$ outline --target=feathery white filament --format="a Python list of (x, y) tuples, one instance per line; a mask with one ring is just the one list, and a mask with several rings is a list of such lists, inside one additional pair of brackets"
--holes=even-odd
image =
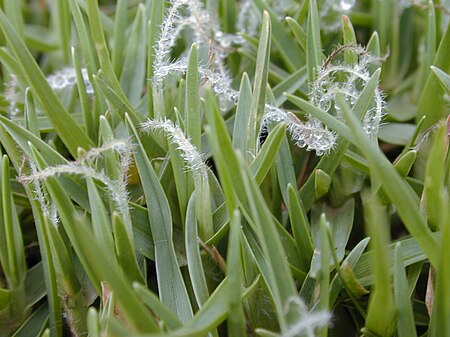
[(297, 146), (301, 148), (305, 147), (309, 151), (314, 150), (318, 156), (331, 150), (335, 144), (336, 138), (335, 134), (322, 125), (311, 120), (304, 123), (301, 121), (292, 113), (276, 107), (266, 104), (265, 107), (265, 113), (262, 120), (260, 133), (264, 132), (267, 128), (269, 124), (283, 122), (287, 124), (287, 130), (295, 144)]
[[(367, 53), (365, 49), (360, 46), (347, 46), (347, 49), (358, 55), (358, 62), (354, 65), (347, 64), (343, 61), (338, 61), (332, 60), (319, 67), (317, 71), (317, 79), (311, 86), (310, 95), (310, 99), (312, 103), (321, 109), (327, 112), (333, 113), (339, 117), (339, 108), (334, 101), (337, 93), (342, 93), (351, 108), (360, 96), (362, 91), (370, 79), (370, 75), (368, 66), (378, 60)], [(363, 119), (363, 126), (367, 134), (373, 136), (377, 134), (381, 120), (385, 112), (385, 104), (382, 93), (377, 87), (367, 112)], [(310, 118), (310, 121), (320, 122), (314, 118)]]
[(289, 326), (288, 329), (281, 334), (280, 337), (295, 337), (299, 335), (309, 337), (316, 337), (315, 330), (328, 325), (331, 318), (331, 314), (327, 312), (308, 312), (306, 306), (300, 297), (296, 296), (289, 299), (289, 300), (286, 306), (288, 312), (294, 311), (297, 316), (298, 314), (298, 320)]
[[(40, 183), (50, 177), (56, 177), (63, 174), (72, 174), (86, 177), (90, 177), (103, 183), (106, 187), (119, 212), (128, 224), (130, 217), (128, 203), (128, 194), (126, 186), (127, 177), (126, 176), (131, 160), (131, 154), (132, 152), (131, 145), (128, 140), (114, 140), (98, 148), (94, 148), (87, 152), (76, 161), (65, 164), (55, 166), (51, 166), (39, 171), (36, 166), (35, 163), (31, 162), (31, 174), (27, 176), (19, 176), (18, 179), (22, 184), (33, 184), (38, 201), (43, 208), (47, 213), (51, 214), (48, 209), (47, 197)], [(119, 179), (112, 179), (106, 175), (103, 171), (99, 172), (90, 165), (106, 151), (113, 150), (118, 151), (121, 170)]]
[(208, 173), (208, 168), (204, 162), (202, 154), (199, 153), (197, 149), (186, 137), (180, 127), (176, 125), (170, 120), (165, 119), (163, 120), (148, 120), (141, 124), (141, 130), (148, 132), (158, 130), (164, 132), (173, 144), (177, 145), (177, 148), (181, 151), (181, 155), (187, 166), (193, 173), (200, 174), (205, 179), (207, 179)]
[[(52, 89), (57, 91), (75, 85), (77, 81), (75, 69), (73, 68), (65, 68), (58, 71), (46, 77), (46, 79)], [(82, 67), (81, 71), (83, 80), (86, 88), (86, 93), (90, 95), (94, 94), (93, 88), (88, 76), (87, 69)]]

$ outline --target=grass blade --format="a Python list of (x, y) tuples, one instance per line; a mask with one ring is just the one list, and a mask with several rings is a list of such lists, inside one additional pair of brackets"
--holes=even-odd
[[(72, 116), (68, 113), (47, 82), (39, 67), (29, 51), (12, 26), (10, 22), (3, 12), (0, 10), (0, 26), (14, 53), (27, 79), (27, 81), (33, 90), (43, 109), (44, 114), (49, 118), (55, 130), (74, 157), (78, 156), (78, 146), (87, 150), (93, 147), (93, 143), (82, 129), (76, 122)], [(71, 132), (66, 132), (67, 125), (71, 125)]]
[(372, 170), (385, 187), (385, 192), (396, 207), (399, 214), (409, 232), (414, 236), (428, 256), (434, 266), (437, 262), (437, 258), (436, 243), (427, 226), (419, 209), (418, 200), (414, 193), (409, 186), (400, 176), (384, 155), (380, 151), (366, 136), (355, 116), (351, 114), (346, 103), (341, 95), (338, 99), (338, 103), (342, 109), (344, 117), (351, 129), (353, 136), (357, 141), (357, 145), (365, 155), (369, 162)]
[(397, 244), (395, 248), (394, 277), (394, 292), (396, 309), (398, 314), (397, 331), (399, 337), (416, 337), (417, 335), (411, 302), (411, 297), (410, 299), (406, 273), (404, 268), (399, 244)]
[(148, 210), (148, 215), (155, 246), (155, 260), (157, 273), (159, 294), (162, 303), (167, 305), (176, 315), (183, 322), (187, 322), (192, 318), (193, 314), (185, 285), (177, 262), (172, 233), (172, 219), (167, 198), (151, 164), (145, 152), (136, 130), (128, 117), (128, 126), (135, 139), (139, 143), (134, 155), (137, 167), (143, 187), (144, 193), (147, 203), (152, 208)]
[(268, 79), (268, 69), (271, 45), (271, 25), (269, 13), (264, 12), (263, 17), (263, 21), (261, 31), (261, 36), (259, 42), (256, 65), (255, 77), (253, 91), (250, 113), (248, 120), (247, 128), (246, 151), (242, 154), (247, 157), (247, 156), (256, 154), (257, 133), (259, 122), (258, 122), (265, 110), (266, 94), (266, 87)]
[(186, 76), (186, 100), (185, 117), (186, 131), (192, 144), (201, 152), (201, 109), (199, 91), (199, 77), (198, 68), (197, 45), (193, 44), (190, 51), (187, 71)]

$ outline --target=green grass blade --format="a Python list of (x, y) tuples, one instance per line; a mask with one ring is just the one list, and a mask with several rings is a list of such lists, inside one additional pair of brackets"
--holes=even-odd
[(189, 274), (197, 304), (200, 309), (205, 302), (209, 298), (209, 293), (207, 285), (198, 243), (198, 237), (197, 222), (195, 210), (195, 197), (193, 193), (190, 199), (187, 209), (185, 231), (185, 239), (186, 255)]
[(248, 118), (246, 146), (246, 151), (242, 154), (247, 157), (256, 154), (257, 139), (258, 135), (257, 135), (259, 120), (264, 113), (266, 101), (266, 87), (268, 79), (268, 69), (271, 45), (271, 25), (269, 13), (264, 12), (263, 16), (263, 20), (257, 55), (255, 76), (252, 99), (250, 114)]
[(395, 318), (396, 312), (393, 295), (390, 285), (390, 275), (386, 252), (385, 248), (389, 241), (387, 210), (385, 206), (381, 205), (376, 195), (369, 195), (371, 192), (366, 191), (366, 195), (363, 195), (364, 210), (366, 215), (365, 220), (371, 240), (372, 248), (374, 252), (374, 271), (375, 277), (374, 288), (371, 293), (365, 326), (365, 330), (369, 333), (373, 333), (379, 336), (392, 336), (395, 328)]
[(255, 159), (251, 163), (249, 167), (253, 177), (259, 186), (261, 185), (264, 179), (275, 161), (286, 132), (286, 126), (282, 123), (273, 128), (264, 143)]
[(185, 120), (187, 134), (192, 144), (201, 152), (201, 109), (199, 91), (199, 79), (198, 66), (197, 45), (193, 44), (190, 50), (188, 65), (186, 76), (186, 97)]
[(159, 293), (162, 303), (168, 306), (182, 322), (188, 322), (193, 316), (192, 309), (184, 282), (177, 262), (172, 233), (172, 219), (167, 198), (148, 157), (145, 152), (136, 130), (128, 117), (128, 124), (130, 132), (138, 143), (134, 156), (142, 184), (147, 204), (152, 208), (148, 210), (148, 215), (155, 246), (155, 259)]
[(135, 291), (144, 304), (150, 309), (155, 312), (158, 316), (169, 328), (174, 329), (181, 328), (182, 324), (174, 314), (174, 313), (170, 311), (167, 307), (163, 305), (157, 295), (152, 292), (147, 287), (142, 285), (138, 283), (134, 283), (133, 287)]
[(81, 285), (76, 274), (72, 259), (66, 246), (57, 228), (49, 220), (45, 215), (43, 218), (43, 224), (44, 234), (48, 239), (52, 254), (52, 258), (59, 286), (61, 287), (60, 291), (64, 292), (65, 296), (71, 297), (73, 298), (81, 289)]
[(445, 194), (448, 187), (445, 182), (448, 173), (445, 166), (445, 159), (447, 155), (449, 146), (448, 127), (447, 120), (438, 125), (434, 138), (433, 144), (429, 152), (424, 183), (424, 192), (423, 196), (425, 200), (426, 210), (426, 215), (430, 228), (434, 231), (441, 229), (443, 229), (439, 227), (444, 225), (443, 219), (448, 205), (445, 202)]
[(76, 0), (68, 0), (75, 26), (77, 32), (81, 50), (85, 59), (88, 72), (90, 80), (92, 80), (92, 74), (97, 73), (98, 69), (98, 62), (92, 40), (85, 22), (80, 8)]
[(54, 28), (58, 34), (60, 49), (63, 53), (63, 61), (66, 65), (70, 63), (70, 59), (71, 29), (70, 15), (69, 6), (67, 1), (57, 1), (53, 3), (52, 9), (54, 12), (52, 16), (54, 20)]
[(233, 148), (240, 151), (242, 155), (246, 156), (247, 148), (247, 139), (249, 139), (248, 131), (250, 131), (249, 126), (252, 103), (252, 90), (249, 78), (247, 74), (248, 73), (244, 73), (241, 80), (239, 92), (239, 97), (237, 106), (236, 111), (234, 127), (232, 140), (233, 144)]
[[(153, 0), (151, 3), (151, 7), (148, 28), (148, 44), (147, 75), (149, 79), (153, 78), (154, 71), (153, 67), (153, 63), (155, 51), (155, 45), (159, 36), (160, 32), (160, 27), (163, 21), (165, 0)], [(149, 80), (147, 83), (147, 96), (149, 97), (148, 102), (148, 117), (152, 118), (154, 116), (153, 109), (153, 100), (149, 98), (153, 98), (152, 90), (153, 90), (151, 81)]]
[(72, 51), (72, 59), (76, 73), (78, 93), (82, 112), (84, 125), (87, 133), (91, 139), (95, 140), (96, 139), (98, 124), (98, 119), (96, 118), (95, 109), (94, 111), (90, 108), (89, 99), (86, 92), (86, 86), (83, 78), (82, 71), (82, 67), (79, 52), (77, 48), (73, 47), (71, 51)]
[(278, 14), (273, 11), (273, 10), (267, 2), (263, 0), (253, 0), (256, 6), (262, 11), (266, 11), (270, 16), (273, 32), (273, 43), (280, 53), (280, 55), (287, 67), (290, 71), (294, 71), (301, 67), (304, 63), (304, 54), (301, 49), (296, 43), (292, 43), (292, 39), (289, 35), (288, 31), (283, 27), (282, 23), (279, 19)]
[(55, 270), (57, 279), (58, 289), (62, 302), (65, 316), (72, 332), (75, 334), (85, 334), (87, 331), (86, 321), (87, 307), (84, 293), (81, 288), (77, 273), (72, 262), (72, 258), (56, 227), (44, 215), (44, 228), (49, 241)]
[(6, 278), (10, 289), (18, 288), (22, 286), (26, 275), (26, 267), (23, 241), (19, 221), (12, 197), (10, 181), (10, 162), (8, 156), (4, 155), (2, 159), (2, 166), (1, 175), (2, 199), (1, 197), (2, 204), (3, 222), (2, 220), (4, 238), (2, 243), (5, 244), (1, 249), (2, 253), (1, 256), (3, 261), (2, 265), (4, 269)]
[(129, 114), (132, 119), (137, 123), (143, 120), (142, 116), (137, 114), (135, 110), (131, 105), (128, 99), (123, 99), (123, 97), (102, 79), (94, 75), (94, 84), (96, 84), (103, 94), (106, 99), (119, 115), (124, 120), (125, 112)]
[(303, 66), (276, 85), (273, 89), (273, 94), (275, 98), (275, 106), (279, 106), (284, 103), (287, 99), (284, 93), (294, 94), (298, 90), (303, 89), (303, 87), (306, 87), (307, 75), (307, 67)]
[(433, 73), (437, 76), (440, 81), (441, 84), (448, 94), (450, 94), (450, 76), (439, 68), (437, 67), (431, 66), (431, 69)]
[[(344, 45), (357, 45), (356, 35), (352, 24), (350, 20), (347, 16), (343, 15), (341, 19), (342, 23), (343, 35), (343, 41)], [(358, 56), (354, 51), (348, 50), (344, 52), (344, 62), (349, 65), (353, 66), (357, 64), (358, 60)]]
[[(78, 146), (87, 150), (93, 147), (93, 143), (82, 129), (76, 122), (72, 116), (67, 112), (53, 91), (50, 87), (36, 62), (19, 36), (4, 13), (0, 10), (0, 26), (14, 53), (26, 77), (29, 84), (35, 93), (37, 98), (43, 109), (44, 114), (48, 117), (58, 134), (73, 156), (76, 158)], [(67, 125), (71, 125), (71, 133), (66, 130)]]
[[(145, 69), (146, 59), (146, 45), (141, 41), (146, 41), (147, 25), (147, 21), (145, 13), (145, 8), (142, 3), (138, 8), (135, 19), (131, 28), (131, 31), (128, 37), (128, 41), (124, 55), (124, 63), (120, 78), (120, 83), (126, 96), (129, 100), (130, 104), (134, 106), (138, 103), (141, 97), (143, 87), (146, 74), (142, 69)], [(117, 50), (116, 46), (112, 50)]]
[[(133, 335), (129, 337), (197, 337), (204, 336), (207, 332), (211, 331), (220, 325), (227, 318), (227, 311), (228, 293), (229, 289), (227, 285), (227, 279), (224, 279), (219, 285), (202, 308), (196, 313), (195, 317), (180, 329), (169, 333), (154, 335)], [(260, 278), (257, 278), (250, 286), (243, 291), (242, 299), (244, 299), (255, 290)]]
[(403, 180), (395, 169), (387, 159), (373, 143), (366, 136), (355, 116), (350, 113), (349, 109), (342, 96), (338, 97), (338, 104), (343, 110), (343, 114), (352, 132), (353, 136), (357, 142), (357, 146), (363, 151), (370, 164), (372, 170), (385, 187), (385, 192), (396, 207), (399, 214), (409, 232), (414, 236), (428, 256), (433, 265), (437, 263), (437, 255), (435, 239), (431, 235), (419, 209), (418, 199), (412, 191), (408, 184)]
[(209, 124), (206, 129), (210, 144), (213, 150), (215, 163), (216, 163), (221, 183), (226, 199), (229, 210), (236, 208), (237, 200), (246, 200), (246, 192), (244, 186), (242, 175), (240, 173), (240, 166), (233, 149), (230, 137), (225, 122), (217, 109), (217, 105), (211, 92), (207, 92), (206, 101), (207, 108), (205, 110)]
[(417, 335), (414, 319), (411, 301), (406, 273), (404, 268), (399, 244), (397, 244), (395, 248), (394, 277), (394, 290), (395, 304), (398, 315), (397, 332), (399, 337), (416, 337)]
[(58, 337), (62, 336), (62, 326), (61, 303), (58, 293), (58, 288), (57, 286), (55, 269), (52, 257), (49, 241), (44, 228), (44, 218), (42, 214), (42, 210), (36, 199), (32, 195), (32, 193), (28, 187), (25, 187), (32, 209), (33, 214), (35, 221), (35, 226), (38, 239), (43, 271), (43, 277), (45, 284), (48, 307), (49, 307), (49, 326), (52, 336)]
[(151, 315), (129, 285), (123, 274), (109, 262), (105, 255), (105, 253), (97, 248), (92, 232), (85, 224), (86, 220), (78, 215), (73, 218), (73, 230), (76, 240), (73, 244), (79, 245), (80, 251), (76, 254), (79, 256), (81, 255), (95, 272), (96, 278), (105, 280), (112, 291), (120, 306), (120, 310), (136, 332), (149, 333), (161, 330), (156, 324)]
[(288, 196), (287, 189), (288, 185), (297, 186), (296, 177), (294, 169), (293, 160), (288, 140), (286, 133), (281, 142), (280, 148), (278, 152), (276, 163), (276, 170), (278, 181), (283, 200), (287, 204), (288, 202)]
[(105, 38), (98, 2), (97, 1), (87, 0), (87, 12), (91, 34), (100, 63), (100, 66), (104, 74), (106, 83), (110, 86), (117, 96), (129, 106), (131, 105), (121, 87), (118, 79), (115, 73), (110, 59), (108, 47)]
[(306, 33), (299, 23), (292, 18), (287, 16), (286, 21), (290, 28), (297, 40), (297, 41), (305, 53), (307, 50), (307, 35)]
[(425, 50), (419, 70), (419, 75), (416, 81), (415, 92), (416, 95), (419, 95), (423, 88), (430, 73), (430, 67), (433, 63), (435, 59), (436, 53), (437, 32), (435, 7), (433, 3), (429, 1), (428, 6), (426, 20), (425, 39), (424, 43)]
[[(106, 281), (113, 291), (121, 306), (122, 311), (124, 315), (134, 327), (138, 331), (152, 332), (159, 330), (154, 321), (143, 315), (141, 314), (146, 311), (142, 304), (128, 286), (121, 272), (110, 263), (103, 252), (97, 248), (91, 229), (87, 227), (85, 219), (79, 218), (75, 209), (68, 196), (54, 177), (49, 177), (46, 181), (48, 190), (51, 197), (59, 211), (60, 218), (66, 232), (79, 258), (91, 281), (100, 293), (100, 280)], [(41, 169), (47, 165), (33, 146), (30, 147), (38, 167)]]
[(86, 180), (89, 199), (91, 210), (91, 217), (93, 234), (97, 241), (98, 246), (104, 251), (108, 253), (111, 263), (115, 263), (114, 254), (114, 242), (112, 234), (112, 229), (110, 220), (107, 214), (105, 206), (98, 190), (94, 183), (93, 179), (87, 176)]
[(35, 107), (33, 95), (31, 89), (27, 88), (25, 92), (25, 107), (24, 111), (25, 123), (25, 128), (38, 137), (40, 136), (39, 128), (38, 125), (38, 121), (36, 113), (36, 107)]
[[(450, 269), (449, 265), (450, 257), (450, 213), (447, 207), (446, 214), (442, 219), (445, 224), (442, 229), (442, 233), (443, 233), (440, 246), (439, 264), (436, 271), (436, 280), (434, 294), (434, 303), (433, 303), (429, 333), (429, 337), (436, 337), (450, 334), (450, 324), (448, 317), (450, 313), (450, 290), (448, 287), (448, 283), (450, 279)], [(444, 198), (448, 205), (450, 199), (448, 193)]]
[(127, 278), (133, 282), (145, 283), (145, 279), (140, 271), (135, 250), (127, 231), (127, 227), (121, 215), (114, 213), (113, 216), (113, 230), (115, 246), (115, 251), (117, 258), (117, 260), (124, 274)]
[(228, 305), (229, 311), (227, 323), (228, 333), (231, 336), (245, 336), (246, 332), (245, 315), (241, 297), (242, 279), (241, 248), (240, 238), (241, 236), (241, 218), (240, 214), (237, 210), (233, 212), (233, 215), (231, 220), (229, 242), (227, 252), (227, 270), (229, 297)]
[(48, 323), (49, 309), (48, 305), (44, 304), (36, 309), (33, 313), (15, 332), (11, 337), (20, 337), (39, 336), (43, 336), (42, 331), (47, 327)]
[(296, 242), (298, 251), (299, 251), (303, 268), (302, 270), (306, 272), (309, 270), (310, 265), (314, 250), (313, 243), (311, 238), (309, 222), (306, 213), (296, 190), (292, 185), (288, 185), (288, 208), (291, 228)]
[(322, 63), (322, 47), (320, 34), (319, 15), (316, 0), (309, 0), (309, 8), (307, 24), (307, 34), (306, 49), (306, 53), (308, 72), (308, 82), (311, 83), (315, 81), (317, 73), (317, 69)]
[(4, 10), (7, 17), (10, 18), (15, 30), (16, 30), (21, 38), (24, 38), (24, 19), (22, 13), (22, 1), (7, 0), (3, 2)]
[(114, 21), (114, 26), (113, 43), (114, 47), (111, 54), (112, 63), (116, 76), (120, 77), (124, 61), (124, 55), (126, 43), (127, 17), (127, 0), (118, 0), (116, 6)]
[[(331, 282), (330, 287), (330, 305), (334, 304), (345, 282), (349, 283), (348, 280), (342, 280), (341, 276), (345, 271), (346, 268), (351, 271), (351, 276), (355, 277), (353, 273), (353, 268), (358, 262), (369, 242), (370, 238), (365, 238), (356, 245), (348, 255), (343, 262), (340, 268), (340, 273), (334, 276)], [(359, 289), (363, 286), (359, 284), (357, 280), (355, 280), (355, 284), (357, 284)]]
[(268, 262), (271, 280), (270, 286), (274, 295), (275, 305), (277, 308), (279, 323), (282, 330), (286, 329), (289, 324), (295, 322), (295, 317), (284, 312), (283, 308), (289, 300), (297, 295), (293, 279), (292, 274), (286, 261), (283, 246), (274, 225), (271, 214), (266, 204), (260, 191), (255, 183), (251, 178), (248, 172), (244, 170), (243, 175), (244, 183), (252, 219), (257, 227), (257, 234), (260, 240), (264, 255)]
[[(319, 307), (321, 311), (329, 311), (329, 303), (330, 299), (329, 295), (330, 279), (330, 247), (327, 238), (327, 233), (329, 230), (330, 224), (327, 222), (325, 214), (322, 214), (320, 218), (320, 234), (321, 238), (320, 253), (320, 288)], [(328, 327), (326, 326), (320, 330), (319, 335), (321, 337), (328, 337)]]
[[(427, 116), (427, 118), (422, 126), (422, 130), (425, 130), (429, 127), (434, 124), (447, 115), (447, 111), (445, 107), (445, 101), (443, 96), (444, 90), (441, 85), (440, 82), (433, 73), (429, 73), (427, 80), (420, 96), (418, 106), (417, 121), (419, 121), (422, 116)], [(447, 73), (450, 72), (450, 59), (448, 56), (450, 53), (450, 26), (449, 24), (439, 44), (433, 64), (436, 67)]]

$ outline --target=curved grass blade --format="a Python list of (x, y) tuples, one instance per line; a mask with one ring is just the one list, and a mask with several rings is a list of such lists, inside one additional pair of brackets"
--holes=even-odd
[(235, 117), (234, 127), (232, 140), (233, 148), (240, 151), (243, 156), (247, 155), (246, 154), (247, 148), (247, 143), (249, 128), (249, 120), (251, 111), (252, 101), (252, 90), (250, 81), (247, 73), (244, 73), (241, 80), (239, 92), (239, 97)]
[(190, 50), (188, 65), (186, 76), (186, 97), (185, 120), (187, 134), (192, 144), (196, 147), (198, 151), (201, 151), (201, 109), (199, 93), (199, 77), (198, 68), (197, 45), (193, 44)]
[[(162, 334), (134, 335), (129, 337), (203, 337), (207, 333), (220, 325), (227, 317), (228, 309), (227, 305), (229, 288), (228, 287), (228, 281), (226, 277), (211, 295), (203, 307), (196, 313), (195, 317), (186, 324), (180, 329), (173, 332)], [(255, 290), (259, 281), (259, 277), (257, 277), (251, 285), (242, 292), (242, 300), (246, 298)]]
[(264, 112), (266, 101), (266, 89), (268, 78), (268, 70), (271, 45), (271, 23), (269, 14), (264, 11), (260, 38), (258, 47), (254, 85), (250, 113), (248, 118), (247, 131), (246, 148), (243, 154), (246, 157), (256, 154), (257, 138), (257, 130), (259, 130), (259, 120)]
[[(132, 326), (138, 331), (151, 332), (160, 330), (149, 314), (143, 315), (142, 313), (148, 312), (131, 289), (123, 274), (113, 265), (109, 262), (104, 252), (98, 248), (91, 229), (86, 225), (86, 219), (80, 217), (66, 192), (54, 177), (49, 177), (46, 181), (46, 186), (50, 195), (56, 206), (63, 226), (75, 251), (91, 281), (100, 294), (100, 281), (106, 281), (114, 293), (121, 307), (122, 312)], [(46, 165), (40, 155), (31, 144), (31, 148), (37, 165), (42, 170)]]
[(114, 47), (112, 50), (111, 60), (116, 76), (120, 77), (121, 73), (124, 59), (124, 51), (126, 51), (125, 44), (126, 46), (127, 14), (127, 0), (118, 0), (116, 5), (116, 9), (114, 19), (114, 28), (113, 39)]
[(134, 155), (137, 167), (143, 187), (144, 193), (148, 207), (148, 215), (155, 247), (155, 259), (159, 293), (162, 303), (168, 306), (182, 322), (187, 322), (192, 318), (193, 314), (192, 309), (187, 292), (178, 264), (173, 241), (172, 230), (172, 219), (169, 206), (168, 201), (163, 189), (145, 152), (136, 130), (128, 116), (127, 118), (129, 130), (134, 137), (138, 144)]
[(307, 60), (308, 78), (308, 83), (312, 83), (315, 81), (317, 73), (317, 68), (321, 65), (322, 61), (322, 47), (320, 34), (319, 15), (316, 0), (309, 0), (309, 8), (307, 24), (306, 56)]
[[(441, 118), (445, 117), (448, 112), (445, 108), (445, 102), (443, 89), (438, 79), (433, 72), (430, 72), (424, 87), (421, 93), (418, 105), (417, 122), (424, 116), (428, 116), (427, 117), (422, 126), (422, 130), (425, 130), (434, 124), (438, 122)], [(450, 26), (449, 24), (439, 44), (433, 64), (436, 67), (447, 73), (450, 71), (450, 59), (448, 56), (450, 53)]]
[(183, 325), (174, 314), (172, 311), (171, 311), (163, 304), (161, 302), (157, 295), (150, 291), (151, 290), (139, 283), (134, 283), (133, 287), (135, 291), (146, 306), (157, 314), (160, 319), (171, 329), (175, 329), (179, 328)]
[(358, 146), (365, 155), (370, 164), (371, 170), (383, 184), (385, 191), (389, 198), (396, 207), (401, 219), (403, 220), (405, 226), (419, 243), (421, 247), (430, 259), (431, 264), (435, 265), (437, 262), (437, 256), (436, 241), (432, 236), (422, 215), (419, 208), (419, 201), (415, 194), (407, 183), (402, 178), (385, 156), (381, 152), (368, 138), (365, 134), (355, 116), (351, 114), (348, 106), (341, 95), (338, 95), (337, 102), (342, 109), (343, 115), (349, 126)]
[(198, 240), (197, 221), (195, 210), (195, 198), (197, 197), (194, 192), (190, 198), (187, 209), (185, 229), (185, 239), (186, 255), (190, 279), (198, 307), (201, 308), (208, 298), (209, 294), (199, 248)]
[[(50, 87), (36, 62), (22, 40), (20, 38), (8, 19), (2, 11), (0, 11), (0, 26), (14, 53), (27, 79), (42, 107), (44, 113), (51, 122), (56, 132), (75, 158), (78, 154), (78, 148), (81, 147), (87, 150), (94, 146), (93, 143), (71, 115), (67, 112), (58, 98)], [(71, 132), (67, 132), (67, 125), (71, 125)]]
[(397, 332), (399, 337), (416, 337), (417, 335), (412, 308), (411, 299), (409, 295), (408, 282), (405, 270), (403, 264), (399, 243), (395, 247), (394, 276), (394, 288), (395, 304), (398, 315)]
[(278, 15), (275, 13), (267, 2), (263, 0), (253, 0), (256, 6), (262, 11), (266, 11), (270, 16), (272, 25), (273, 33), (273, 43), (279, 51), (281, 56), (287, 67), (290, 71), (294, 71), (298, 69), (304, 65), (304, 54), (301, 49), (298, 45), (292, 43), (292, 39), (289, 35), (288, 31), (283, 26), (279, 19)]
[(241, 217), (239, 211), (235, 210), (233, 213), (230, 226), (229, 242), (227, 252), (227, 272), (229, 292), (229, 298), (228, 305), (229, 311), (227, 323), (228, 332), (230, 336), (245, 336), (246, 332), (245, 315), (241, 297), (242, 277), (241, 248)]
[(374, 254), (374, 271), (375, 277), (374, 288), (371, 293), (364, 330), (368, 332), (368, 334), (373, 333), (380, 336), (392, 336), (394, 332), (396, 320), (396, 311), (394, 303), (394, 299), (390, 285), (391, 284), (388, 260), (385, 247), (388, 245), (388, 227), (387, 208), (380, 203), (377, 195), (370, 195), (371, 192), (366, 191), (366, 195), (362, 194), (366, 218), (365, 221), (368, 229), (368, 233), (372, 239), (371, 243)]
[[(142, 42), (147, 40), (146, 34), (147, 32), (147, 22), (144, 5), (140, 4), (138, 7), (135, 19), (131, 28), (131, 31), (128, 37), (128, 43), (125, 50), (124, 59), (125, 57), (123, 68), (120, 77), (120, 83), (126, 96), (131, 104), (136, 107), (141, 97), (146, 73), (141, 70), (145, 69), (146, 59), (146, 45)], [(118, 49), (118, 46), (114, 45), (113, 51)]]
[(264, 143), (255, 159), (251, 163), (249, 167), (251, 173), (257, 184), (261, 185), (264, 179), (275, 161), (286, 132), (286, 124), (281, 123), (272, 129)]
[(314, 250), (313, 243), (311, 238), (309, 222), (306, 213), (296, 190), (292, 185), (288, 185), (288, 208), (291, 228), (297, 245), (297, 248), (300, 253), (301, 263), (303, 267), (303, 271), (306, 273), (309, 269)]

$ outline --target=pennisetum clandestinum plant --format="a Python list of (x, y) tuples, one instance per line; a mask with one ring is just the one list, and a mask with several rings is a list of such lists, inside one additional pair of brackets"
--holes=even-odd
[(204, 161), (203, 156), (185, 135), (180, 126), (176, 125), (169, 119), (153, 120), (150, 119), (140, 124), (141, 131), (146, 132), (152, 132), (159, 131), (164, 133), (170, 143), (174, 145), (179, 150), (188, 171), (191, 172), (194, 180), (195, 189), (196, 211), (199, 224), (199, 235), (202, 240), (208, 240), (213, 234), (213, 227), (211, 215), (211, 204), (207, 201), (211, 198), (208, 177), (208, 168)]
[[(43, 186), (47, 178), (63, 175), (75, 175), (83, 177), (90, 177), (104, 184), (111, 198), (114, 202), (118, 211), (122, 216), (125, 222), (129, 227), (131, 234), (131, 220), (128, 203), (127, 180), (127, 173), (131, 162), (132, 146), (128, 140), (115, 139), (97, 148), (93, 148), (88, 151), (77, 160), (63, 165), (49, 166), (42, 170), (38, 170), (36, 164), (30, 161), (31, 175), (19, 175), (18, 180), (24, 184), (33, 184), (34, 190), (37, 200), (46, 214), (47, 214), (55, 225), (57, 222), (57, 216), (53, 206), (49, 207), (46, 195)], [(112, 150), (119, 154), (119, 165), (121, 168), (120, 176), (115, 179), (108, 177), (103, 169), (99, 171), (95, 166), (95, 162), (106, 152)]]
[[(310, 99), (312, 103), (324, 111), (341, 118), (339, 108), (336, 103), (336, 94), (338, 93), (343, 95), (351, 108), (360, 96), (362, 90), (368, 82), (370, 78), (369, 65), (380, 61), (373, 57), (362, 46), (344, 45), (336, 48), (324, 63), (324, 64), (318, 67), (316, 80), (311, 84), (310, 95)], [(363, 126), (367, 134), (371, 136), (376, 136), (382, 118), (385, 113), (385, 104), (383, 95), (379, 88), (376, 88), (374, 95), (370, 103), (368, 110), (363, 119)], [(347, 51), (355, 53), (358, 57), (358, 61), (354, 64), (349, 64), (344, 60), (342, 60), (342, 54)], [(321, 123), (313, 118), (308, 119), (315, 124), (320, 125)]]

